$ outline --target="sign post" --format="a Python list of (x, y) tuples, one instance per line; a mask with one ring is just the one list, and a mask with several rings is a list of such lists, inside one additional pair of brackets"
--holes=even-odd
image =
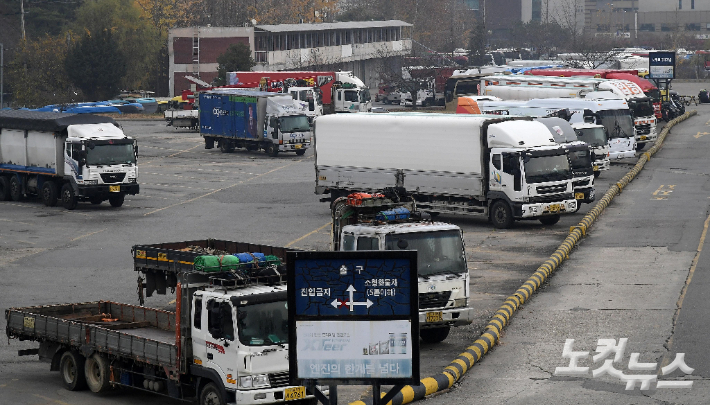
[(658, 83), (662, 96), (662, 101), (668, 101), (670, 87), (670, 83), (675, 77), (675, 70), (676, 56), (675, 52), (649, 52), (649, 78), (654, 80)]
[[(289, 340), (289, 369), (292, 384), (303, 385), (325, 405), (337, 405), (337, 385), (373, 385), (373, 405), (386, 404), (406, 384), (419, 383), (419, 346), (417, 260), (415, 251), (356, 251), (351, 252), (288, 252), (288, 306), (291, 325)], [(317, 385), (330, 385), (330, 401), (317, 389)], [(382, 384), (395, 386), (384, 398), (380, 399), (380, 388)]]

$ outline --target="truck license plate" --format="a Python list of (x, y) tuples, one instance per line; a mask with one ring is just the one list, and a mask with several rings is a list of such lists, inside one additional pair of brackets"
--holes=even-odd
[(432, 322), (439, 322), (443, 321), (443, 314), (440, 310), (436, 312), (427, 312), (426, 315), (426, 321), (427, 323)]
[(294, 148), (296, 149), (300, 149), (302, 148), (302, 144), (295, 144)]
[(561, 208), (559, 204), (551, 204), (550, 206), (549, 204), (548, 210), (551, 212), (556, 212), (560, 211), (560, 207)]
[(302, 399), (306, 397), (305, 392), (305, 387), (303, 386), (297, 386), (299, 387), (286, 388), (284, 391), (284, 400), (286, 401)]
[(599, 166), (593, 166), (593, 171), (599, 171)]
[(583, 200), (584, 198), (584, 193), (575, 193), (575, 199), (579, 200)]
[(641, 137), (640, 135), (640, 140), (646, 140), (647, 138), (647, 136), (646, 135), (642, 135)]
[(118, 186), (109, 186), (109, 191), (112, 192), (120, 192), (120, 186), (116, 185)]

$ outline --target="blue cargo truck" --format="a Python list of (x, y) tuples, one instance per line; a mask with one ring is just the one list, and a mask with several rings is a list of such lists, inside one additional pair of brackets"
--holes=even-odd
[(205, 141), (205, 149), (212, 149), (216, 146), (224, 153), (232, 152), (237, 148), (243, 148), (249, 151), (263, 150), (273, 158), (280, 152), (294, 152), (299, 156), (304, 154), (311, 144), (311, 126), (302, 103), (293, 100), (292, 95), (239, 89), (217, 89), (199, 93), (199, 110), (200, 132)]

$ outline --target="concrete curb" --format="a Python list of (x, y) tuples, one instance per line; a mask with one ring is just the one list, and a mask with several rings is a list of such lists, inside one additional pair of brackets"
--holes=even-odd
[[(513, 295), (509, 296), (495, 313), (477, 340), (456, 358), (439, 374), (421, 379), (419, 386), (408, 385), (402, 388), (387, 405), (401, 405), (425, 398), (430, 395), (450, 388), (499, 341), (501, 333), (519, 307), (527, 301), (532, 295), (562, 263), (568, 258), (570, 253), (577, 243), (584, 237), (591, 226), (611, 202), (638, 174), (649, 160), (661, 147), (671, 128), (692, 116), (698, 114), (694, 109), (669, 122), (663, 129), (653, 147), (641, 154), (636, 165), (623, 177), (609, 189), (591, 211), (585, 215), (577, 225), (570, 228), (570, 233), (556, 250)], [(354, 401), (348, 405), (373, 405), (371, 401)]]

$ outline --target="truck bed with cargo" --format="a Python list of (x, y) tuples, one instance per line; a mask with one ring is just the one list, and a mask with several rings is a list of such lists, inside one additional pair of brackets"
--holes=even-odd
[(0, 112), (0, 201), (10, 200), (20, 201), (29, 195), (39, 195), (46, 206), (55, 206), (59, 199), (65, 208), (74, 209), (79, 201), (90, 201), (93, 205), (108, 200), (113, 207), (122, 206), (126, 194), (134, 195), (140, 193), (137, 181), (137, 141), (124, 134), (113, 119), (91, 114), (77, 114), (11, 110)]
[(334, 201), (353, 192), (377, 192), (388, 187), (401, 187), (411, 193), (419, 209), (427, 212), (478, 215), (490, 218), (496, 227), (505, 228), (512, 226), (514, 220), (537, 219), (548, 226), (559, 221), (560, 215), (577, 211), (573, 193), (571, 172), (565, 149), (552, 140), (547, 126), (526, 117), (506, 118), (443, 114), (390, 113), (386, 114), (360, 114), (318, 117), (315, 124), (316, 194), (330, 194), (324, 201)]
[[(39, 342), (39, 348), (20, 351), (20, 355), (38, 354), (41, 360), (49, 362), (51, 370), (59, 371), (65, 387), (70, 390), (88, 388), (97, 394), (115, 387), (130, 387), (184, 400), (198, 400), (201, 405), (244, 404), (266, 404), (313, 398), (306, 395), (305, 387), (290, 386), (288, 367), (288, 314), (286, 306), (285, 266), (277, 253), (285, 257), (286, 249), (229, 241), (202, 240), (156, 245), (136, 245), (133, 250), (137, 271), (153, 273), (153, 280), (173, 275), (176, 298), (175, 312), (107, 301), (101, 301), (14, 308), (5, 311), (8, 337)], [(227, 254), (223, 249), (233, 250), (236, 254)], [(166, 250), (166, 246), (183, 248)]]

